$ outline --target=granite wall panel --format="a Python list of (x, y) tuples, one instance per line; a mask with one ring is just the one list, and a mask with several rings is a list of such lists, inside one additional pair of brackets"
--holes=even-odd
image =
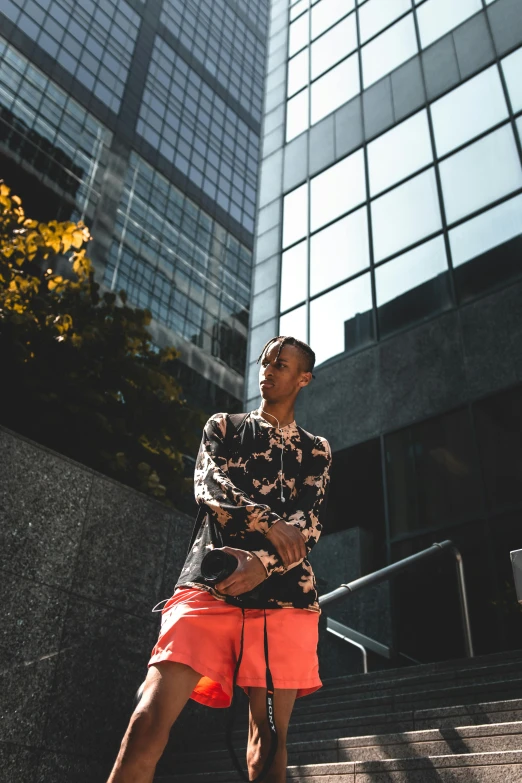
[[(157, 638), (160, 616), (150, 612), (157, 602), (170, 596), (186, 555), (193, 519), (0, 427), (0, 748), (0, 774), (3, 783), (66, 783), (105, 783), (131, 712), (135, 692), (145, 676), (151, 650)], [(181, 718), (177, 726), (178, 741), (194, 728)], [(206, 713), (198, 716), (199, 725), (205, 727)]]

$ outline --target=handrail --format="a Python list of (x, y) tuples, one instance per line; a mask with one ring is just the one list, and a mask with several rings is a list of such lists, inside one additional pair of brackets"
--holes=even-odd
[[(327, 618), (327, 631), (338, 637), (357, 648), (361, 651), (363, 658), (363, 672), (368, 674), (367, 651), (365, 646), (344, 633), (342, 631), (346, 628), (342, 624), (338, 623), (330, 618)], [(358, 632), (353, 632), (354, 636)], [(346, 629), (351, 631), (353, 629)]]
[(440, 554), (444, 551), (451, 551), (455, 559), (459, 594), (459, 600), (465, 647), (467, 657), (474, 657), (474, 653), (471, 632), (464, 568), (461, 554), (452, 541), (446, 540), (440, 543), (436, 543), (427, 549), (403, 559), (372, 573), (359, 578), (347, 584), (342, 584), (334, 590), (320, 597), (319, 602), (321, 609), (328, 604), (369, 585), (377, 584), (421, 561)]

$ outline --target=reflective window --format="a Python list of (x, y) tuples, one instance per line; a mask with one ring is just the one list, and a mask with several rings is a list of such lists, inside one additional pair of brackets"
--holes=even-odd
[[(474, 403), (473, 407), (476, 421), (480, 455), (490, 508), (499, 510), (520, 503), (522, 499), (522, 440), (520, 436), (522, 429), (522, 386), (517, 387)], [(518, 540), (516, 548), (520, 548), (520, 520), (517, 524)], [(504, 558), (509, 562), (509, 548), (505, 548)]]
[(284, 311), (305, 300), (307, 296), (308, 259), (307, 242), (303, 241), (286, 251), (282, 254), (281, 281), (281, 287), (280, 310)]
[(359, 65), (358, 55), (354, 54), (332, 69), (313, 83), (311, 87), (311, 123), (314, 124), (345, 103), (360, 92)]
[(296, 53), (309, 43), (309, 17), (308, 13), (306, 13), (290, 24), (289, 31), (289, 55), (290, 57)]
[(141, 18), (125, 0), (107, 0), (103, 3), (74, 3), (69, 0), (40, 0), (38, 5), (28, 0), (13, 2), (2, 3), (2, 11), (45, 52), (113, 111), (118, 114), (138, 34)]
[(311, 180), (311, 230), (313, 231), (338, 217), (359, 204), (366, 199), (365, 171), (363, 150), (358, 150), (357, 152), (339, 162)]
[(310, 305), (310, 343), (315, 349), (317, 365), (342, 352), (362, 346), (373, 340), (371, 279), (369, 273), (345, 284), (312, 301)]
[(473, 138), (509, 116), (497, 65), (494, 65), (450, 92), (432, 104), (431, 108), (437, 154), (442, 156)]
[(310, 294), (314, 295), (351, 276), (369, 266), (369, 246), (367, 208), (363, 207), (312, 236), (310, 242)]
[(522, 171), (511, 126), (507, 125), (492, 133), (442, 162), (440, 166), (440, 172), (448, 223), (453, 222), (522, 186)]
[(279, 334), (286, 335), (290, 335), (308, 344), (307, 323), (307, 306), (304, 305), (280, 317), (279, 326)]
[(521, 143), (522, 145), (522, 116), (516, 120), (516, 121), (519, 137)]
[(422, 47), (425, 48), (448, 32), (456, 27), (468, 18), (482, 9), (481, 0), (444, 0), (427, 0), (427, 2), (418, 7), (417, 12)]
[(306, 48), (290, 60), (288, 64), (288, 72), (287, 95), (290, 96), (297, 92), (308, 84), (309, 76), (309, 49)]
[(434, 169), (430, 169), (373, 201), (371, 205), (372, 217), (372, 226), (375, 260), (379, 261), (437, 231), (441, 228), (441, 216)]
[(309, 125), (308, 114), (309, 116), (309, 91), (307, 87), (289, 100), (287, 104), (286, 131), (286, 141), (289, 141), (307, 129)]
[(453, 260), (455, 284), (460, 301), (467, 301), (505, 281), (519, 277), (522, 273), (522, 196), (517, 196), (455, 228), (449, 232)]
[(381, 337), (409, 324), (415, 323), (432, 314), (448, 306), (450, 302), (448, 283), (448, 268), (444, 238), (440, 236), (376, 268), (375, 273), (377, 306), (380, 331)]
[(321, 0), (312, 7), (312, 39), (317, 37), (331, 26), (355, 8), (355, 0)]
[(522, 48), (520, 48), (501, 61), (503, 71), (507, 84), (511, 103), (514, 112), (522, 111)]
[(433, 418), (385, 436), (386, 459), (388, 467), (388, 485), (390, 520), (392, 537), (419, 529), (439, 527), (481, 511), (481, 495), (478, 477), (473, 433), (467, 408)]
[(311, 78), (314, 79), (344, 57), (357, 48), (357, 36), (355, 15), (351, 14), (313, 43), (311, 47)]
[(457, 267), (495, 247), (504, 243), (513, 238), (522, 234), (522, 196), (517, 196), (451, 230), (449, 234), (453, 265)]
[(306, 236), (308, 221), (308, 185), (304, 184), (284, 197), (283, 208), (283, 247), (287, 247), (302, 238)]
[(412, 13), (387, 30), (362, 48), (363, 86), (366, 88), (384, 76), (417, 53), (418, 49), (414, 23)]
[(297, 0), (299, 1), (293, 4), (290, 10), (290, 20), (292, 21), (295, 19), (309, 7), (309, 0)]
[(422, 111), (398, 125), (373, 141), (368, 146), (368, 156), (371, 196), (376, 194), (432, 162), (433, 156), (426, 109)]
[(393, 22), (397, 18), (411, 9), (411, 0), (369, 0), (359, 9), (359, 19), (361, 42), (365, 42)]

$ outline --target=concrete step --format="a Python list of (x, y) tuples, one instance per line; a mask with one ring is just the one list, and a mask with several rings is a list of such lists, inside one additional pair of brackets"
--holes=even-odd
[(417, 665), (413, 665), (394, 669), (384, 669), (366, 674), (361, 673), (350, 675), (344, 675), (333, 678), (327, 678), (323, 680), (324, 689), (337, 689), (346, 683), (350, 683), (388, 680), (397, 680), (421, 673), (425, 673), (429, 675), (434, 675), (441, 672), (465, 670), (484, 667), (491, 667), (498, 664), (514, 662), (522, 662), (522, 649), (478, 656), (471, 658), (459, 658)]
[(293, 717), (294, 724), (310, 717), (328, 714), (333, 717), (343, 714), (353, 714), (353, 710), (361, 710), (375, 706), (395, 710), (408, 708), (445, 706), (483, 700), (501, 700), (507, 697), (522, 697), (522, 674), (520, 671), (501, 680), (468, 683), (455, 685), (439, 685), (428, 690), (428, 684), (424, 684), (417, 689), (410, 683), (408, 690), (392, 691), (374, 696), (369, 695), (365, 697), (359, 694), (348, 697), (344, 694), (315, 702), (299, 708), (294, 708)]
[[(400, 733), (424, 729), (522, 721), (522, 699), (509, 699), (486, 702), (463, 703), (451, 706), (441, 706), (401, 710), (383, 709), (379, 706), (351, 711), (349, 715), (325, 715), (315, 720), (307, 718), (298, 722), (291, 720), (287, 736), (291, 743), (297, 735), (303, 741), (375, 734)], [(225, 719), (224, 715), (223, 731), (218, 735), (207, 735), (205, 745), (208, 751), (219, 750), (223, 745)], [(239, 716), (237, 722), (238, 728), (233, 733), (233, 740), (236, 745), (246, 744), (246, 724), (241, 723)], [(193, 750), (185, 745), (187, 751)]]
[[(290, 766), (287, 771), (287, 780), (302, 783), (500, 783), (519, 783), (522, 779), (522, 751), (512, 751), (426, 756), (415, 758), (352, 762), (346, 762)], [(192, 773), (185, 775), (157, 777), (155, 783), (235, 783), (240, 778), (236, 773), (214, 771), (205, 773)]]
[[(430, 756), (522, 750), (522, 722), (461, 727), (358, 737), (288, 743), (288, 765), (293, 766), (354, 761), (368, 761)], [(203, 754), (182, 754), (172, 760), (172, 768), (177, 776), (194, 772), (226, 771), (232, 768), (228, 751), (224, 749)], [(245, 759), (245, 747), (238, 747), (236, 751), (239, 759)]]
[(404, 693), (419, 689), (426, 690), (425, 686), (440, 687), (486, 684), (497, 681), (514, 681), (522, 678), (522, 660), (495, 664), (469, 667), (443, 671), (427, 672), (419, 671), (421, 667), (413, 667), (408, 676), (392, 677), (376, 682), (372, 679), (341, 683), (334, 687), (325, 686), (315, 693), (303, 699), (297, 701), (294, 710), (294, 714), (315, 710), (322, 704), (330, 704), (332, 699), (341, 700), (355, 697), (360, 698), (370, 697), (377, 692), (383, 696)]

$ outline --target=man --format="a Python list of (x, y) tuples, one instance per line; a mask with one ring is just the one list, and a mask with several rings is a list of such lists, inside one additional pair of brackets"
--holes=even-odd
[[(250, 705), (247, 763), (250, 780), (254, 780), (263, 767), (271, 743), (267, 715), (263, 625), (265, 621), (269, 643), (269, 660), (274, 686), (274, 708), (278, 739), (277, 752), (265, 779), (266, 783), (283, 783), (286, 778), (286, 735), (295, 699), (322, 687), (318, 674), (317, 648), (319, 607), (314, 575), (306, 556), (320, 536), (332, 455), (327, 440), (304, 433), (294, 422), (294, 405), (299, 392), (311, 382), (315, 355), (309, 346), (293, 337), (276, 337), (267, 343), (258, 360), (261, 364), (259, 377), (262, 402), (260, 409), (244, 415), (238, 427), (227, 414), (215, 414), (206, 424), (195, 470), (195, 495), (206, 516), (192, 544), (174, 594), (163, 609), (161, 632), (151, 657), (143, 694), (134, 712), (108, 783), (151, 783), (172, 726), (189, 698), (210, 706), (225, 707), (231, 703), (233, 676), (244, 622), (244, 651), (236, 681), (248, 693)], [(232, 574), (212, 587), (201, 576), (202, 557), (215, 546), (216, 538), (220, 547), (237, 558), (238, 566)]]

